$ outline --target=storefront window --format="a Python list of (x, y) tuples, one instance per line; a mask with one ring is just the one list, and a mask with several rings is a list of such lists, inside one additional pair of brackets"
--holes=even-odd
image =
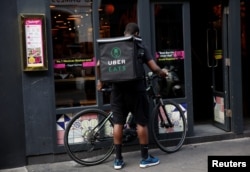
[(124, 35), (124, 31), (126, 24), (130, 22), (134, 22), (137, 23), (137, 0), (101, 0), (100, 7), (99, 15), (100, 17), (100, 37), (102, 38), (113, 37), (122, 36)]
[(96, 104), (95, 69), (95, 59), (93, 49), (93, 35), (92, 12), (92, 3), (85, 1), (51, 1), (51, 15), (53, 43), (54, 76), (55, 80), (56, 107), (70, 107)]
[(182, 4), (154, 4), (155, 25), (155, 29), (156, 55), (157, 64), (162, 68), (167, 68), (169, 71), (169, 75), (168, 79), (159, 81), (161, 95), (165, 98), (177, 98), (185, 96), (184, 87), (185, 89), (184, 82), (184, 63), (185, 55), (183, 43), (182, 8)]

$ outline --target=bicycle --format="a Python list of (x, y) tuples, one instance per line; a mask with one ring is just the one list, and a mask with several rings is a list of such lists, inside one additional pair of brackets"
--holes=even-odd
[[(92, 108), (83, 110), (75, 114), (68, 124), (65, 130), (64, 141), (66, 151), (71, 158), (71, 159), (80, 164), (85, 165), (95, 165), (101, 163), (110, 157), (114, 150), (113, 137), (113, 130), (112, 111), (108, 112), (97, 108)], [(185, 140), (187, 128), (186, 125), (186, 118), (182, 109), (177, 103), (169, 99), (163, 100), (159, 94), (156, 94), (156, 91), (153, 86), (153, 80), (159, 76), (150, 73), (146, 76), (147, 88), (147, 93), (152, 98), (154, 106), (152, 113), (152, 119), (149, 126), (152, 132), (153, 138), (157, 146), (163, 151), (167, 153), (172, 153), (178, 151), (182, 146)], [(124, 124), (124, 143), (130, 142), (137, 137), (136, 131), (136, 127), (128, 128)], [(101, 91), (108, 91), (105, 89)]]

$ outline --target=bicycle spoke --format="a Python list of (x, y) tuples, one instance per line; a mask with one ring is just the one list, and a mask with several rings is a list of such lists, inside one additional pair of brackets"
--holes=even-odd
[(84, 165), (94, 165), (99, 163), (103, 161), (108, 158), (111, 154), (113, 150), (113, 123), (109, 120), (103, 120), (107, 118), (107, 114), (102, 111), (98, 111), (88, 110), (77, 114), (73, 118), (68, 125), (65, 134), (65, 143), (66, 149), (71, 158), (77, 162)]
[(170, 101), (163, 106), (159, 106), (157, 110), (155, 110), (154, 115), (154, 121), (152, 125), (153, 131), (153, 135), (156, 142), (160, 149), (166, 152), (170, 153), (175, 152), (181, 148), (184, 142), (186, 134), (186, 120), (182, 110), (181, 109), (178, 105)]

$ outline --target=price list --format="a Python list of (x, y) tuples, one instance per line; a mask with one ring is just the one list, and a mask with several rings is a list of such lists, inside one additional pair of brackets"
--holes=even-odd
[(27, 67), (37, 67), (44, 66), (43, 57), (43, 48), (42, 29), (42, 20), (40, 19), (26, 19), (25, 23), (26, 49), (26, 55), (27, 61), (26, 59), (27, 65), (26, 63)]

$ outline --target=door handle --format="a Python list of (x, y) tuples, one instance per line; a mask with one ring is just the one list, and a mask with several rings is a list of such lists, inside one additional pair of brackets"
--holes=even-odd
[[(217, 59), (211, 58), (212, 60), (216, 62), (215, 64), (211, 64), (210, 55), (210, 53), (212, 50), (214, 55), (214, 50), (218, 49), (217, 48), (217, 39), (218, 41), (217, 34), (217, 30), (215, 29), (207, 29), (206, 33), (207, 41), (207, 66), (211, 68), (213, 67), (217, 67), (218, 66), (218, 62)], [(210, 40), (213, 41), (214, 41), (214, 43), (215, 47), (213, 48), (214, 47), (210, 47)]]

